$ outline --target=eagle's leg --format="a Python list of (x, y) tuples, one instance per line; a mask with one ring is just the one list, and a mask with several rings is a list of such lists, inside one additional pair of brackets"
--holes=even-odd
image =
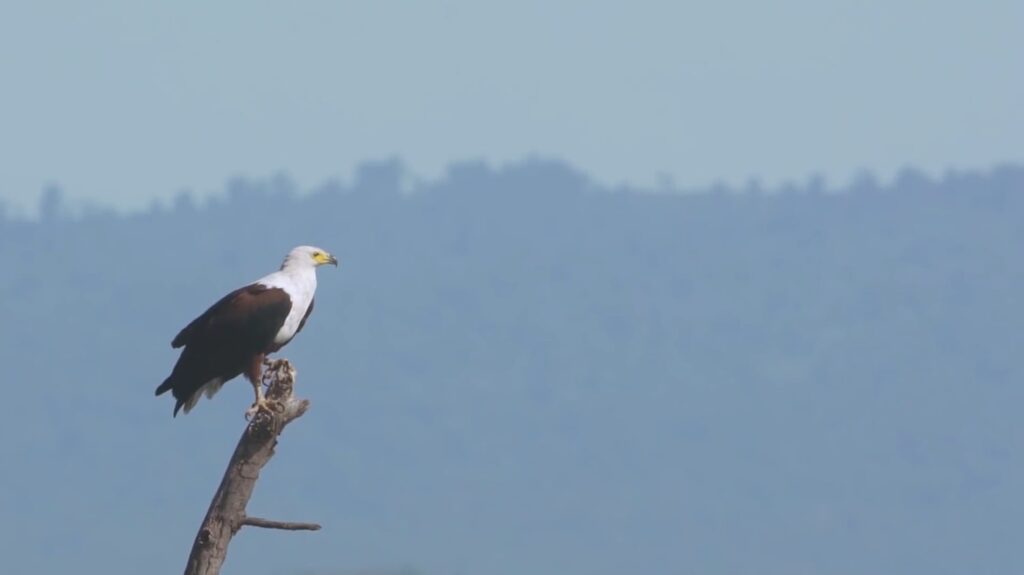
[(262, 369), (265, 357), (262, 353), (253, 357), (246, 371), (245, 376), (252, 385), (255, 393), (255, 401), (247, 410), (245, 414), (246, 420), (250, 419), (257, 414), (260, 410), (271, 411), (268, 401), (264, 395), (262, 387)]
[(270, 412), (269, 400), (267, 400), (263, 393), (261, 384), (259, 381), (252, 383), (255, 394), (255, 402), (246, 410), (245, 417), (248, 421), (261, 410)]

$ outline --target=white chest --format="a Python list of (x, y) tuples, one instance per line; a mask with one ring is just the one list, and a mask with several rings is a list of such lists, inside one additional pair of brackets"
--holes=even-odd
[(261, 285), (283, 289), (290, 296), (292, 304), (289, 313), (274, 339), (275, 344), (282, 345), (294, 337), (313, 299), (316, 288), (316, 275), (312, 268), (293, 271), (289, 270), (276, 272), (258, 281)]

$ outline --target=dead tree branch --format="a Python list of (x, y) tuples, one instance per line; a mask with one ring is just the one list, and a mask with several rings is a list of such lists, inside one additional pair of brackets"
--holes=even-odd
[(265, 528), (285, 530), (303, 530), (316, 531), (322, 528), (319, 524), (299, 522), (288, 522), (271, 520), (253, 517), (245, 517), (241, 524), (245, 526), (251, 526)]
[(286, 359), (271, 361), (263, 375), (263, 382), (267, 387), (266, 396), (270, 403), (271, 411), (258, 411), (244, 431), (231, 458), (222, 480), (195, 539), (185, 571), (185, 575), (217, 575), (225, 559), (230, 540), (243, 525), (290, 530), (317, 530), (321, 527), (317, 524), (284, 522), (246, 516), (246, 508), (261, 470), (274, 454), (277, 439), (285, 426), (305, 413), (310, 402), (293, 397), (295, 370)]

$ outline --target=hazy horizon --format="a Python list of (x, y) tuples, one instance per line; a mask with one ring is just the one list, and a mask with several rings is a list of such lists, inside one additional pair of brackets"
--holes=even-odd
[(557, 158), (535, 156), (499, 164), (473, 159), (452, 162), (446, 165), (444, 172), (434, 178), (419, 178), (400, 157), (392, 156), (358, 163), (347, 178), (333, 177), (308, 185), (298, 182), (287, 170), (279, 170), (271, 174), (237, 175), (224, 181), (221, 185), (201, 192), (190, 189), (180, 189), (166, 197), (154, 197), (143, 205), (124, 205), (78, 196), (55, 180), (42, 187), (29, 205), (7, 203), (0, 197), (0, 214), (24, 220), (38, 220), (45, 203), (58, 199), (62, 216), (79, 217), (92, 213), (111, 212), (123, 215), (137, 214), (169, 207), (185, 198), (199, 206), (212, 202), (223, 201), (232, 189), (258, 182), (277, 187), (288, 194), (300, 197), (326, 190), (358, 186), (359, 180), (365, 173), (383, 167), (392, 167), (398, 171), (398, 186), (403, 193), (421, 193), (442, 185), (456, 173), (467, 168), (495, 173), (511, 171), (534, 164), (557, 165), (580, 176), (596, 188), (640, 193), (675, 194), (738, 193), (776, 194), (810, 188), (826, 193), (844, 193), (867, 184), (881, 188), (895, 187), (900, 178), (923, 178), (931, 182), (941, 182), (950, 178), (987, 176), (1000, 170), (1020, 168), (1024, 162), (993, 162), (983, 167), (962, 169), (948, 168), (934, 174), (913, 165), (904, 165), (888, 176), (866, 169), (859, 170), (844, 181), (830, 181), (820, 171), (813, 171), (801, 178), (788, 178), (773, 185), (755, 177), (735, 184), (719, 178), (704, 186), (681, 186), (672, 178), (664, 177), (652, 184), (643, 185), (627, 182), (612, 184), (601, 181), (570, 163)]
[(277, 268), (287, 249), (306, 242), (328, 248), (342, 263), (319, 273), (316, 308), (303, 332), (281, 352), (299, 368), (298, 390), (313, 408), (286, 432), (248, 507), (254, 515), (322, 523), (322, 532), (300, 534), (243, 530), (232, 543), (224, 574), (325, 575), (368, 568), (411, 566), (424, 575), (566, 575), (896, 572), (914, 574), (1021, 571), (1017, 526), (1022, 512), (1024, 367), (1019, 360), (1023, 330), (1024, 164), (933, 180), (911, 171), (887, 187), (867, 180), (833, 195), (812, 184), (779, 193), (625, 194), (596, 184), (564, 163), (536, 161), (497, 170), (467, 163), (420, 193), (405, 194), (398, 163), (366, 164), (352, 183), (296, 195), (282, 179), (240, 179), (211, 202), (183, 197), (159, 209), (123, 215), (101, 211), (69, 219), (59, 194), (50, 196), (38, 221), (0, 219), (0, 362), (6, 371), (8, 412), (1, 420), (0, 551), (10, 572), (63, 573), (101, 567), (111, 575), (179, 572), (252, 402), (251, 389), (238, 379), (186, 416), (172, 417), (173, 399), (152, 395), (178, 356), (169, 344), (176, 331), (224, 293)]
[(0, 20), (0, 67), (6, 88), (0, 111), (0, 153), (8, 160), (0, 174), (0, 198), (29, 210), (42, 187), (57, 182), (71, 199), (136, 209), (186, 188), (204, 195), (235, 176), (260, 177), (286, 170), (302, 189), (336, 177), (345, 181), (362, 161), (397, 155), (417, 178), (437, 179), (451, 161), (479, 158), (499, 166), (535, 155), (567, 161), (603, 185), (653, 186), (667, 177), (683, 188), (708, 187), (718, 179), (735, 187), (754, 177), (771, 187), (820, 172), (831, 185), (841, 185), (864, 168), (887, 180), (904, 164), (936, 177), (948, 168), (971, 169), (1024, 160), (1024, 73), (1023, 3), (1009, 0), (978, 3), (868, 0), (690, 3), (644, 0), (627, 4), (596, 4), (582, 0), (557, 2), (449, 0), (423, 3), (243, 2), (145, 4), (116, 0), (84, 4), (60, 1), (6, 5)]

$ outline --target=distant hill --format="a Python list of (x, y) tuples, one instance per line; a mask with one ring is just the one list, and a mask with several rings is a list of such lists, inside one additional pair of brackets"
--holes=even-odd
[[(1024, 166), (1007, 166), (932, 180), (909, 169), (886, 186), (865, 175), (846, 190), (825, 190), (817, 181), (780, 190), (724, 189), (701, 191), (608, 189), (559, 162), (533, 161), (499, 169), (478, 163), (458, 164), (441, 181), (410, 183), (398, 161), (365, 164), (353, 182), (299, 193), (286, 178), (233, 181), (220, 196), (205, 202), (183, 195), (171, 204), (128, 215), (100, 209), (73, 216), (56, 188), (43, 195), (39, 222), (0, 214), (0, 355), (4, 384), (0, 450), (0, 550), (11, 573), (158, 573), (178, 571), (242, 425), (252, 390), (236, 381), (187, 416), (171, 419), (173, 400), (152, 394), (177, 357), (168, 344), (176, 331), (226, 291), (274, 269), (291, 246), (313, 242), (339, 255), (341, 268), (321, 270), (316, 313), (284, 354), (298, 364), (300, 393), (314, 402), (310, 414), (288, 430), (251, 503), (254, 514), (324, 523), (321, 533), (296, 535), (247, 531), (234, 541), (225, 573), (261, 574), (325, 573), (410, 565), (423, 574), (917, 573), (1020, 572), (1024, 567), (1018, 548), (1024, 474), (1024, 363)], [(270, 538), (287, 556), (263, 553)]]

